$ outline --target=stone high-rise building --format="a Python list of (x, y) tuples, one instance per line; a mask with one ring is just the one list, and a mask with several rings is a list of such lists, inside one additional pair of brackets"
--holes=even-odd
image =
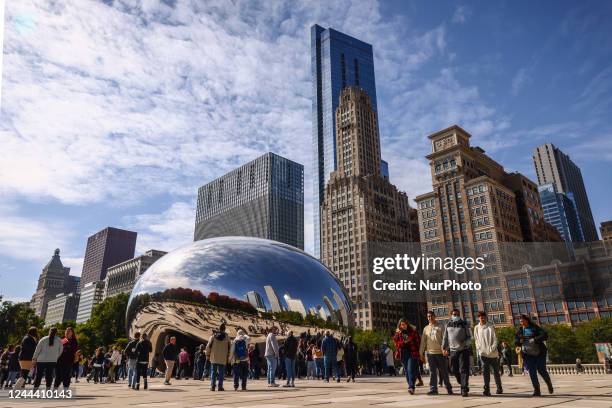
[(215, 237), (230, 236), (248, 236), (274, 240), (304, 249), (304, 212), (303, 165), (272, 153), (267, 153), (199, 188), (197, 206), (194, 241)]
[(108, 268), (130, 259), (134, 257), (137, 234), (138, 233), (111, 227), (107, 227), (88, 238), (80, 284), (81, 289), (90, 282), (99, 282), (105, 279)]
[(585, 187), (580, 168), (565, 154), (550, 142), (537, 147), (534, 152), (533, 159), (539, 185), (554, 184), (557, 192), (564, 194), (575, 203), (576, 210), (582, 232), (582, 236), (580, 240), (574, 240), (574, 242), (593, 242), (598, 240), (598, 235)]
[(47, 308), (49, 301), (54, 300), (58, 294), (72, 293), (76, 293), (79, 285), (80, 277), (69, 275), (70, 267), (64, 267), (60, 258), (60, 250), (56, 249), (50, 261), (45, 265), (39, 278), (37, 288), (30, 302), (30, 306), (35, 312), (38, 315), (44, 319), (46, 318)]
[(520, 263), (519, 259), (506, 258), (501, 243), (532, 241), (541, 242), (549, 240), (539, 196), (535, 183), (519, 173), (508, 174), (501, 165), (486, 155), (482, 148), (470, 146), (471, 135), (456, 125), (430, 135), (432, 150), (427, 157), (430, 163), (433, 191), (417, 197), (422, 247), (425, 253), (434, 256), (478, 256), (487, 259), (485, 268), (481, 271), (475, 270), (458, 277), (453, 271), (436, 277), (471, 280), (482, 283), (482, 291), (451, 291), (428, 298), (428, 306), (440, 316), (447, 317), (453, 308), (459, 308), (467, 320), (476, 320), (476, 311), (484, 309), (495, 324), (510, 324), (512, 312), (501, 268)]
[(365, 329), (386, 329), (394, 326), (405, 311), (400, 304), (385, 304), (371, 301), (370, 293), (371, 287), (368, 261), (365, 257), (367, 242), (411, 242), (410, 209), (407, 195), (396, 188), (381, 171), (381, 150), (377, 114), (366, 91), (357, 87), (348, 87), (343, 90), (335, 113), (337, 170), (332, 172), (325, 188), (323, 203), (321, 207), (321, 259), (336, 275), (346, 288), (354, 305), (356, 325)]
[(601, 223), (600, 228), (602, 239), (605, 242), (612, 242), (612, 221), (606, 221)]
[(139, 277), (155, 262), (167, 253), (163, 251), (153, 250), (147, 250), (144, 254), (116, 265), (109, 267), (104, 282), (104, 292), (103, 299), (123, 293), (130, 293)]
[(48, 327), (66, 322), (75, 322), (77, 316), (79, 300), (79, 295), (76, 293), (66, 293), (62, 294), (59, 294), (53, 299), (48, 302), (47, 312), (45, 318), (45, 326)]

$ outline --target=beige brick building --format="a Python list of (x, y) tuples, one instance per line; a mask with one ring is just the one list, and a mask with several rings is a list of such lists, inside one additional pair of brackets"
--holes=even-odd
[(337, 170), (331, 173), (330, 179), (325, 188), (323, 204), (321, 208), (321, 259), (336, 275), (345, 286), (354, 305), (356, 326), (369, 329), (387, 329), (395, 326), (399, 317), (406, 316), (406, 306), (398, 303), (389, 304), (371, 301), (368, 261), (366, 257), (367, 242), (413, 242), (410, 220), (410, 209), (406, 193), (400, 191), (381, 175), (381, 152), (377, 116), (372, 107), (370, 98), (364, 90), (354, 87), (344, 88), (340, 98), (340, 103), (336, 111), (336, 146)]

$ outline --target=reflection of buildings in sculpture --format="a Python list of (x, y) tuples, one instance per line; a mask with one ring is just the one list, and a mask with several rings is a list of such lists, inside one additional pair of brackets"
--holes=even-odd
[(518, 324), (520, 314), (534, 315), (541, 324), (561, 323), (575, 325), (581, 322), (599, 318), (612, 317), (612, 254), (606, 252), (602, 241), (576, 245), (573, 251), (578, 260), (567, 262), (553, 261), (540, 266), (524, 265), (521, 269), (505, 272), (514, 324)]
[(282, 312), (284, 309), (277, 294), (272, 286), (268, 285), (267, 284), (264, 288), (264, 289), (268, 298), (272, 312)]
[(263, 299), (259, 293), (255, 291), (249, 291), (245, 296), (246, 301), (250, 303), (252, 306), (259, 310), (264, 311), (266, 310), (265, 305)]
[(348, 320), (348, 314), (345, 306), (341, 298), (337, 292), (332, 288), (330, 288), (333, 294), (334, 299), (338, 307), (337, 312), (339, 316), (341, 321), (340, 324), (347, 324)]
[(316, 307), (316, 311), (315, 315), (318, 314), (323, 320), (327, 321), (330, 316), (321, 305), (317, 305)]
[(335, 309), (331, 301), (326, 295), (323, 296), (323, 301), (328, 310), (329, 311), (332, 323), (338, 324), (339, 322), (337, 311)]
[(292, 299), (289, 294), (285, 294), (284, 297), (286, 303), (288, 307), (288, 310), (291, 311), (300, 313), (303, 317), (306, 317), (307, 313), (303, 303), (300, 299)]

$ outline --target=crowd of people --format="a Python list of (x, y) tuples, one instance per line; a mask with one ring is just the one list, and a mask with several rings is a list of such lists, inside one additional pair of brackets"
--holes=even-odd
[[(406, 379), (409, 393), (414, 394), (417, 387), (423, 385), (422, 375), (428, 372), (430, 378), (428, 395), (438, 395), (438, 387), (444, 387), (449, 395), (454, 393), (450, 375), (456, 380), (462, 396), (468, 396), (470, 376), (477, 372), (482, 372), (484, 384), (483, 395), (491, 396), (491, 373), (494, 379), (496, 394), (503, 394), (502, 377), (507, 366), (512, 377), (512, 348), (505, 342), (498, 344), (494, 326), (488, 321), (486, 313), (478, 312), (479, 322), (472, 329), (457, 310), (453, 310), (449, 321), (444, 325), (438, 323), (432, 310), (427, 316), (429, 323), (420, 334), (406, 319), (401, 319), (392, 337), (393, 347), (386, 343), (359, 350), (351, 336), (339, 337), (330, 331), (313, 333), (309, 331), (295, 335), (292, 330), (279, 337), (278, 327), (269, 328), (264, 344), (253, 344), (248, 334), (240, 328), (231, 339), (223, 322), (206, 343), (198, 346), (191, 352), (187, 346), (178, 347), (176, 336), (168, 336), (161, 353), (154, 353), (153, 346), (146, 333), (136, 333), (123, 350), (116, 346), (106, 350), (100, 346), (89, 357), (80, 352), (74, 330), (69, 326), (62, 337), (54, 327), (41, 339), (35, 326), (29, 330), (19, 345), (8, 345), (5, 350), (0, 350), (0, 387), (22, 388), (31, 383), (36, 391), (44, 378), (46, 389), (68, 388), (72, 380), (84, 379), (96, 383), (113, 383), (126, 380), (129, 387), (135, 390), (148, 389), (148, 378), (163, 376), (165, 385), (171, 385), (171, 381), (190, 378), (210, 382), (210, 391), (224, 391), (224, 379), (233, 378), (234, 390), (246, 390), (248, 381), (265, 376), (268, 387), (295, 387), (295, 379), (354, 382), (356, 377), (366, 375), (397, 375), (396, 362)], [(542, 377), (550, 394), (554, 391), (550, 376), (546, 369), (547, 333), (524, 314), (515, 337), (515, 351), (519, 359), (519, 367), (530, 375), (534, 396), (541, 396), (538, 374)], [(477, 355), (473, 355), (472, 341)]]

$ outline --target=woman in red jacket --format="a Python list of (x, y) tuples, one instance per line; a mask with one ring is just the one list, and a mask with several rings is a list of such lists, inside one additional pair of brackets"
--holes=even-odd
[(420, 346), (420, 337), (418, 333), (407, 321), (407, 320), (403, 318), (399, 320), (397, 328), (393, 338), (396, 349), (395, 357), (402, 362), (404, 372), (406, 376), (410, 394), (414, 394), (415, 390), (415, 384), (420, 356), (419, 350)]

